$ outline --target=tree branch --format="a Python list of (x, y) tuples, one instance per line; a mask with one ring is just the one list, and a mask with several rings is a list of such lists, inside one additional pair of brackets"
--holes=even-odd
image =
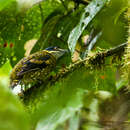
[(111, 56), (115, 54), (119, 54), (118, 55), (122, 53), (124, 50), (127, 44), (128, 43), (124, 43), (120, 45), (111, 49), (104, 51), (105, 52), (98, 53), (91, 57), (85, 58), (87, 59), (82, 60), (70, 65), (70, 66), (66, 68), (62, 71), (57, 74), (56, 79), (55, 77), (53, 82), (55, 82), (59, 80), (59, 78), (63, 78), (65, 77), (70, 73), (79, 68), (85, 66), (83, 67), (87, 67), (87, 65), (90, 66), (88, 65), (93, 65), (97, 64), (96, 65), (101, 63), (101, 60), (107, 57)]
[[(69, 66), (63, 69), (59, 70), (59, 72), (55, 75), (48, 78), (49, 79), (45, 81), (47, 82), (41, 83), (39, 83), (32, 87), (26, 91), (25, 90), (23, 100), (25, 101), (30, 97), (31, 99), (31, 94), (34, 93), (36, 93), (33, 95), (38, 95), (36, 94), (40, 91), (43, 91), (49, 84), (50, 86), (55, 84), (56, 82), (61, 80), (62, 79), (63, 79), (76, 70), (81, 68), (82, 67), (86, 67), (88, 69), (94, 66), (98, 66), (97, 67), (105, 64), (104, 60), (106, 60), (104, 59), (110, 56), (114, 56), (113, 55), (119, 56), (124, 52), (125, 48), (127, 45), (127, 43), (124, 43), (118, 46), (102, 52), (99, 52), (92, 56), (88, 57), (85, 59), (72, 64)], [(44, 88), (42, 87), (45, 86)]]

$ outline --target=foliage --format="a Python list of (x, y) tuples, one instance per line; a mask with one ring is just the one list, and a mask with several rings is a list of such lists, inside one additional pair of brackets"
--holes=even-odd
[[(128, 37), (129, 21), (127, 16), (129, 16), (128, 12), (128, 0), (52, 0), (45, 0), (33, 1), (29, 4), (30, 0), (23, 1), (17, 0), (0, 0), (0, 68), (0, 105), (2, 106), (0, 110), (0, 129), (3, 130), (9, 129), (14, 130), (21, 129), (28, 130), (33, 129), (40, 130), (76, 130), (80, 129), (84, 130), (106, 128), (104, 124), (101, 122), (110, 121), (115, 121), (123, 123), (130, 120), (129, 112), (130, 105), (128, 100), (130, 95), (129, 91), (125, 96), (124, 91), (125, 87), (129, 86), (129, 67), (129, 45), (127, 48), (125, 55), (125, 61), (122, 57), (122, 52), (120, 53), (113, 54), (109, 57), (104, 57), (97, 59), (98, 64), (90, 63), (84, 63), (84, 65), (72, 70), (62, 77), (62, 72), (65, 73), (67, 69), (74, 68), (71, 66), (76, 66), (79, 61), (85, 62), (81, 58), (92, 58), (97, 54), (102, 53), (103, 51), (128, 41)], [(24, 97), (20, 99), (12, 94), (8, 88), (9, 84), (9, 75), (12, 68), (25, 54), (25, 47), (29, 41), (35, 39), (37, 40), (31, 51), (31, 53), (41, 50), (49, 46), (58, 46), (62, 48), (69, 48), (70, 53), (61, 59), (61, 64), (60, 62), (54, 74), (52, 71), (52, 77), (56, 77), (60, 73), (61, 77), (55, 81), (55, 78), (46, 83), (34, 86), (26, 91)], [(105, 104), (110, 103), (110, 107), (112, 110), (110, 114), (107, 114), (103, 111)], [(122, 78), (122, 65), (125, 66), (125, 76)], [(114, 104), (116, 104), (116, 108), (119, 108), (118, 114), (115, 114)], [(117, 124), (116, 125), (112, 125), (113, 129), (119, 127)], [(126, 129), (128, 126), (121, 126), (122, 129)], [(30, 46), (26, 49), (30, 50)], [(118, 96), (121, 97), (119, 101)], [(104, 107), (100, 108), (103, 104)]]
[(96, 1), (92, 1), (85, 9), (81, 17), (79, 24), (72, 30), (71, 35), (70, 35), (68, 40), (69, 48), (70, 49), (72, 54), (73, 54), (75, 49), (76, 43), (79, 38), (84, 30), (91, 21), (95, 16), (101, 9), (107, 1), (103, 0), (102, 2), (102, 0), (98, 1), (94, 0)]
[(0, 104), (2, 107), (0, 109), (0, 129), (3, 130), (9, 130), (7, 129), (14, 130), (18, 130), (18, 129), (20, 130), (25, 129), (23, 130), (28, 130), (30, 126), (29, 125), (29, 117), (28, 119), (27, 115), (23, 109), (23, 107), (18, 99), (15, 97), (14, 96), (10, 91), (6, 89), (2, 86), (0, 86), (0, 96), (1, 94), (0, 100)]

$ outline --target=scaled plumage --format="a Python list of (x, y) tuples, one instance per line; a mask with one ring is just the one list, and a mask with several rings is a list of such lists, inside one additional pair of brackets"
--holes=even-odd
[(20, 81), (23, 84), (28, 85), (29, 83), (33, 83), (39, 81), (44, 81), (48, 78), (50, 73), (54, 68), (56, 66), (56, 62), (66, 51), (66, 50), (58, 48), (59, 47), (49, 47), (44, 50), (37, 52), (27, 57), (25, 57), (18, 62), (13, 69), (10, 76), (10, 85), (12, 88), (15, 87)]

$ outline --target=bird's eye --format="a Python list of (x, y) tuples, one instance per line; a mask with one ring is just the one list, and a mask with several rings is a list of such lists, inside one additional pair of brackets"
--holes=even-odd
[(54, 47), (54, 50), (57, 50), (58, 48), (59, 47)]

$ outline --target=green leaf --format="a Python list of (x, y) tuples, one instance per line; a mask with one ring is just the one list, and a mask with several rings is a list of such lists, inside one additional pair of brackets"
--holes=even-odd
[(8, 3), (9, 5), (12, 1), (16, 1), (14, 0), (0, 0), (0, 11), (3, 9), (7, 6), (8, 6)]
[(116, 83), (116, 87), (118, 91), (119, 90), (125, 86), (127, 86), (128, 82), (129, 81), (122, 79), (124, 78), (120, 78)]
[[(76, 112), (82, 107), (82, 99), (83, 91), (80, 89), (77, 90), (77, 91), (73, 89), (68, 89), (63, 86), (61, 86), (62, 84), (57, 83), (55, 87), (51, 89), (53, 89), (53, 91), (51, 90), (50, 89), (45, 97), (47, 97), (47, 98), (44, 102), (42, 106), (40, 107), (38, 112), (34, 113), (34, 120), (39, 120), (38, 124), (37, 125), (37, 129), (41, 128), (42, 130), (46, 130), (46, 128), (52, 130), (54, 130), (58, 125), (62, 123), (70, 117), (72, 117), (75, 113)], [(63, 87), (63, 89), (60, 88)], [(53, 93), (50, 93), (51, 92)]]
[(54, 33), (56, 30), (56, 25), (58, 21), (61, 17), (61, 15), (57, 14), (59, 15), (55, 15), (54, 17), (50, 17), (52, 18), (43, 26), (42, 30), (43, 30), (41, 34), (41, 36), (35, 46), (32, 51), (33, 52), (40, 50), (42, 50), (46, 47), (45, 46), (47, 47), (49, 43), (50, 40), (54, 34)]
[(106, 45), (104, 44), (109, 44), (110, 47), (112, 47), (123, 43), (127, 41), (128, 31), (128, 19), (127, 19), (124, 17), (125, 15), (126, 8), (128, 8), (128, 0), (119, 0), (121, 1), (115, 0), (111, 0), (108, 5), (104, 7), (97, 15), (93, 22), (94, 28), (100, 28), (101, 31), (102, 29), (102, 34), (101, 38), (107, 43), (104, 43), (101, 41), (103, 43), (102, 46), (99, 42), (97, 45), (101, 47), (104, 46)]
[[(74, 116), (75, 113), (80, 110), (83, 104), (83, 101), (84, 93), (89, 92), (94, 92), (100, 90), (110, 91), (110, 92), (114, 93), (116, 89), (115, 84), (115, 72), (114, 68), (107, 68), (103, 70), (98, 70), (95, 72), (87, 70), (84, 68), (81, 69), (74, 72), (69, 76), (65, 79), (59, 82), (58, 82), (50, 88), (48, 85), (48, 90), (44, 91), (43, 92), (40, 88), (39, 97), (34, 92), (35, 98), (34, 100), (33, 98), (33, 104), (29, 104), (33, 106), (31, 106), (31, 112), (33, 107), (36, 107), (36, 103), (39, 111), (34, 112), (32, 119), (34, 124), (38, 123), (36, 127), (39, 129), (46, 130), (47, 128), (53, 130), (60, 124), (61, 124), (68, 119)], [(85, 103), (89, 103), (90, 99), (89, 99), (85, 101), (87, 102)], [(94, 94), (91, 96), (94, 97)], [(43, 90), (44, 86), (42, 86)]]
[(112, 65), (110, 66), (112, 67), (107, 67), (102, 70), (98, 71), (95, 71), (95, 84), (96, 90), (99, 90), (97, 91), (101, 90), (108, 91), (112, 93), (113, 94), (117, 93), (116, 92), (116, 72), (117, 68)]
[(73, 29), (69, 36), (68, 41), (68, 45), (71, 52), (73, 55), (76, 45), (77, 41), (81, 35), (84, 30), (87, 26), (93, 19), (96, 15), (102, 8), (108, 0), (100, 0), (96, 1), (98, 0), (93, 0), (84, 10), (84, 12), (83, 12), (81, 17), (80, 20), (79, 24)]
[(22, 105), (19, 101), (9, 90), (4, 88), (5, 87), (0, 86), (0, 107), (1, 105), (0, 110), (0, 130), (29, 130), (30, 128), (29, 124), (29, 120), (24, 110)]
[[(28, 41), (34, 38), (38, 38), (40, 33), (41, 23), (41, 14), (38, 6), (35, 6), (29, 10), (25, 12), (18, 12), (17, 9), (17, 3), (15, 2), (3, 9), (0, 13), (0, 20), (1, 18), (0, 25), (0, 45), (1, 43), (0, 51), (1, 55), (0, 56), (1, 61), (0, 65), (4, 64), (7, 60), (8, 59), (10, 59), (12, 67), (13, 66), (23, 57), (24, 57), (24, 44)], [(8, 46), (4, 47), (4, 45), (6, 42)], [(10, 44), (14, 44), (13, 45), (11, 48)], [(20, 52), (19, 50), (20, 47)]]
[(69, 124), (69, 130), (78, 130), (79, 126), (79, 124), (80, 118), (79, 113), (75, 113), (74, 116), (71, 117), (69, 121), (70, 126)]
[(54, 11), (54, 12), (50, 14), (50, 16), (46, 18), (45, 23), (43, 25), (42, 32), (40, 37), (38, 41), (34, 47), (32, 51), (33, 52), (44, 49), (45, 48), (49, 46), (58, 46), (62, 48), (68, 48), (67, 44), (67, 40), (70, 32), (75, 25), (77, 24), (78, 20), (78, 18), (80, 10), (77, 11), (79, 12), (75, 12), (71, 14), (64, 15), (61, 11), (57, 10)]
[(10, 64), (9, 61), (5, 63), (0, 69), (0, 86), (7, 87), (9, 86), (9, 76), (11, 69), (12, 69)]

